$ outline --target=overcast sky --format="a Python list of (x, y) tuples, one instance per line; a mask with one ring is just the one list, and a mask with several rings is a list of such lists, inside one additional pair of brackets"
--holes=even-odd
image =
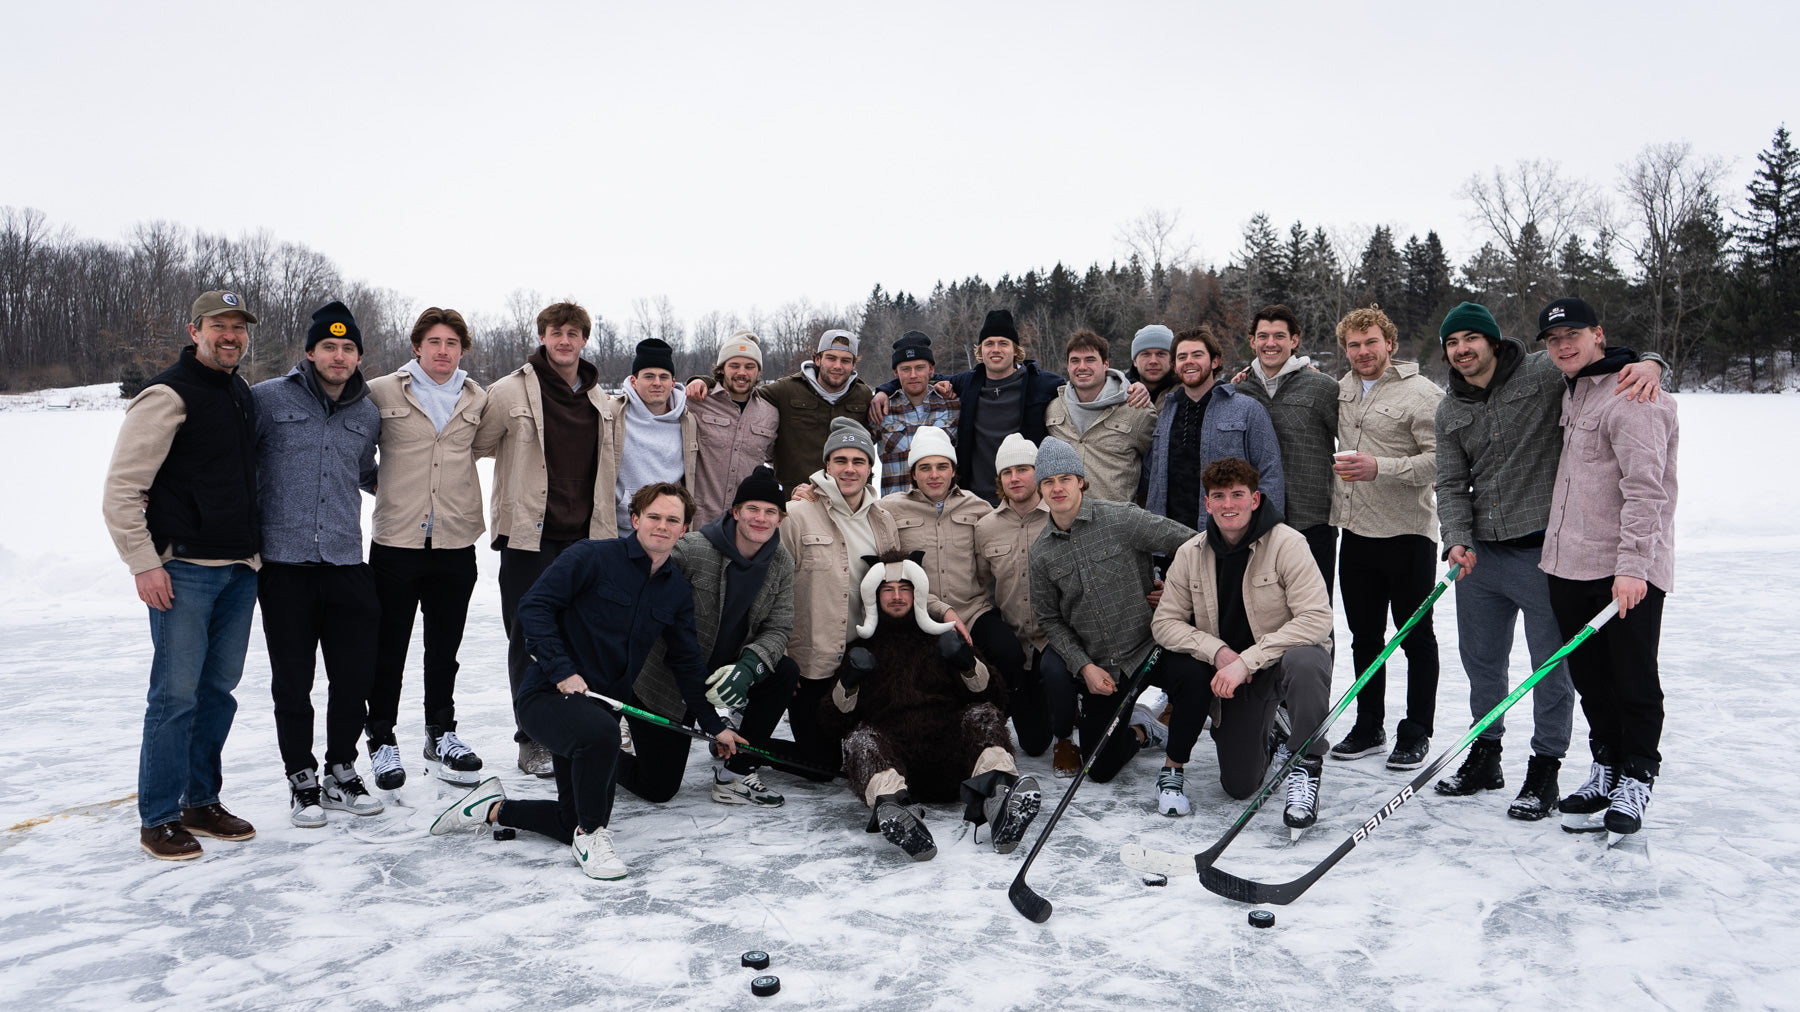
[(1793, 61), (1800, 20), (1793, 3), (1446, 4), (852, 3), (31, 3), (2, 0), (8, 44), (0, 68), (0, 205), (37, 208), (88, 237), (117, 238), (134, 222), (159, 218), (232, 235), (260, 227), (328, 254), (348, 276), (467, 311), (497, 311), (514, 288), (571, 296), (618, 322), (637, 298), (667, 295), (683, 319), (806, 298), (832, 306), (861, 302), (873, 284), (925, 294), (936, 281), (1117, 258), (1119, 226), (1150, 208), (1178, 211), (1203, 263), (1225, 264), (1253, 213), (1358, 233), (1380, 222), (1405, 235), (1437, 228), (1458, 262), (1480, 242), (1457, 191), (1472, 174), (1524, 158), (1548, 158), (1610, 190), (1622, 164), (1647, 143), (1677, 141), (1733, 161), (1726, 192), (1734, 202), (1777, 125), (1800, 110)]

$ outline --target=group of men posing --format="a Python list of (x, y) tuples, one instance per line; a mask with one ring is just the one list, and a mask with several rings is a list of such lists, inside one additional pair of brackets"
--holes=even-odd
[[(1338, 382), (1309, 367), (1295, 314), (1270, 305), (1252, 321), (1253, 366), (1222, 383), (1225, 350), (1211, 328), (1139, 330), (1129, 372), (1111, 368), (1106, 339), (1078, 330), (1064, 344), (1066, 380), (1027, 358), (1010, 312), (988, 314), (973, 370), (939, 376), (929, 336), (909, 331), (891, 348), (895, 379), (874, 390), (857, 376), (859, 336), (829, 329), (798, 373), (763, 385), (756, 335), (737, 332), (718, 348), (713, 377), (678, 384), (667, 344), (641, 341), (621, 396), (606, 395), (583, 351), (592, 323), (580, 306), (559, 302), (538, 315), (539, 349), (485, 392), (459, 368), (471, 336), (455, 310), (426, 309), (411, 333), (416, 357), (395, 373), (364, 383), (357, 323), (340, 302), (314, 314), (303, 363), (251, 390), (236, 373), (256, 319), (232, 292), (206, 292), (192, 306), (189, 349), (130, 403), (106, 486), (105, 518), (149, 610), (155, 654), (138, 776), (142, 847), (161, 859), (199, 857), (197, 835), (246, 840), (255, 830), (219, 805), (220, 764), (255, 601), (262, 601), (278, 736), (297, 827), (324, 826), (328, 809), (370, 816), (383, 808), (355, 770), (362, 735), (380, 791), (405, 783), (394, 730), (414, 614), (423, 613), (425, 758), (445, 780), (475, 787), (433, 823), (434, 834), (485, 824), (527, 829), (565, 842), (589, 877), (625, 876), (609, 827), (616, 787), (660, 803), (680, 789), (692, 736), (712, 739), (714, 800), (757, 807), (780, 806), (757, 763), (815, 779), (844, 775), (881, 833), (916, 860), (936, 853), (920, 803), (960, 801), (1000, 853), (1015, 847), (1042, 798), (1013, 755), (1050, 753), (1056, 775), (1111, 780), (1140, 749), (1163, 753), (1156, 810), (1187, 815), (1184, 768), (1209, 721), (1223, 790), (1241, 800), (1288, 756), (1277, 720), (1311, 733), (1329, 713), (1334, 570), (1360, 671), (1431, 591), (1441, 555), (1457, 565), (1459, 644), (1476, 719), (1506, 695), (1512, 630), (1521, 611), (1535, 664), (1616, 598), (1622, 614), (1537, 688), (1532, 754), (1512, 816), (1540, 820), (1560, 805), (1566, 828), (1636, 831), (1658, 768), (1662, 709), (1655, 655), (1662, 597), (1670, 589), (1676, 431), (1672, 399), (1656, 396), (1661, 364), (1606, 344), (1591, 306), (1562, 298), (1544, 309), (1536, 354), (1471, 302), (1452, 310), (1440, 329), (1450, 394), (1399, 361), (1395, 325), (1376, 308), (1353, 310), (1336, 329), (1349, 372)], [(556, 778), (556, 800), (513, 800), (456, 733), (456, 662), (484, 527), (501, 559), (499, 577), (521, 771)], [(1387, 750), (1383, 675), (1358, 694), (1356, 723), (1334, 746), (1319, 733), (1284, 782), (1289, 826), (1314, 823), (1324, 755), (1348, 761)], [(1387, 766), (1421, 767), (1432, 736), (1439, 661), (1428, 614), (1404, 642), (1409, 690)], [(1438, 791), (1464, 795), (1504, 787), (1497, 720)], [(1557, 778), (1580, 692), (1593, 758), (1587, 783), (1560, 802)], [(328, 683), (324, 772), (312, 752), (314, 654), (323, 651)], [(484, 525), (475, 460), (495, 457), (490, 525)], [(359, 493), (375, 495), (373, 543), (363, 562)], [(1149, 684), (1169, 697), (1160, 715), (1134, 698)], [(771, 741), (785, 716), (792, 740)]]

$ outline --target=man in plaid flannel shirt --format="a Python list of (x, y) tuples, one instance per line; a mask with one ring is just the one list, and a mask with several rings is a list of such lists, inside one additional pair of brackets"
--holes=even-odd
[(908, 459), (914, 433), (923, 426), (934, 426), (949, 434), (954, 443), (960, 416), (960, 401), (937, 392), (932, 381), (935, 361), (928, 336), (917, 330), (907, 332), (894, 344), (892, 365), (903, 396), (894, 398), (874, 434), (880, 458), (880, 492), (882, 496), (909, 491), (912, 487)]

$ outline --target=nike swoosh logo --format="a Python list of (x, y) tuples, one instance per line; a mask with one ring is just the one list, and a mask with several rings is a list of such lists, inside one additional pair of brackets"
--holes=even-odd
[(578, 857), (583, 861), (588, 860), (588, 850), (581, 848), (577, 844), (576, 852)]
[(502, 796), (497, 794), (483, 797), (465, 806), (461, 813), (466, 817), (473, 817), (477, 808), (501, 800)]

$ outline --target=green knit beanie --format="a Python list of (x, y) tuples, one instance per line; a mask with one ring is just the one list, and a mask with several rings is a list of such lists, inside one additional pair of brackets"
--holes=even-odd
[(1498, 342), (1501, 338), (1501, 332), (1493, 316), (1485, 306), (1472, 302), (1464, 301), (1451, 310), (1445, 317), (1440, 327), (1440, 343), (1444, 342), (1450, 334), (1462, 331), (1471, 331), (1488, 336)]

